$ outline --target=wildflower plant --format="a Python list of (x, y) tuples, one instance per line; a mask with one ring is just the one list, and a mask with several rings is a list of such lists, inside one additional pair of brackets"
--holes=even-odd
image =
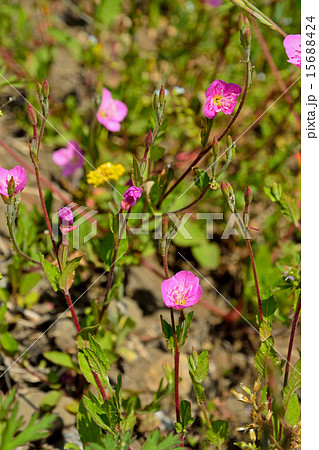
[[(136, 438), (136, 428), (141, 417), (162, 409), (163, 401), (168, 398), (174, 403), (175, 415), (174, 431), (162, 436), (158, 430), (148, 431), (141, 447), (146, 450), (185, 447), (192, 442), (191, 430), (195, 421), (194, 411), (200, 411), (201, 437), (204, 449), (212, 445), (220, 449), (229, 436), (230, 430), (227, 420), (216, 420), (216, 414), (208, 407), (209, 385), (209, 351), (193, 347), (187, 356), (188, 373), (181, 373), (180, 360), (182, 349), (188, 339), (192, 342), (192, 324), (201, 305), (207, 304), (203, 278), (193, 265), (190, 270), (180, 270), (181, 263), (170, 264), (170, 252), (175, 238), (184, 225), (184, 213), (202, 201), (225, 201), (225, 205), (236, 220), (251, 266), (249, 293), (256, 316), (253, 325), (258, 329), (260, 340), (253, 366), (259, 375), (253, 390), (243, 385), (244, 394), (232, 391), (237, 400), (251, 406), (250, 423), (239, 429), (248, 432), (250, 442), (236, 442), (239, 448), (295, 448), (299, 441), (299, 416), (300, 360), (292, 368), (291, 358), (301, 306), (298, 262), (282, 272), (286, 285), (265, 289), (260, 288), (260, 273), (250, 235), (257, 230), (251, 224), (251, 216), (254, 212), (254, 191), (247, 185), (243, 195), (238, 194), (231, 178), (234, 170), (237, 142), (231, 137), (237, 120), (253, 87), (254, 68), (251, 61), (251, 29), (249, 20), (240, 13), (238, 23), (239, 37), (243, 53), (242, 65), (243, 81), (234, 76), (210, 79), (205, 86), (206, 95), (197, 118), (197, 147), (178, 152), (175, 161), (166, 141), (169, 92), (162, 86), (150, 99), (146, 97), (133, 102), (129, 90), (122, 89), (122, 101), (114, 99), (111, 91), (103, 87), (101, 103), (91, 114), (92, 123), (81, 130), (81, 140), (76, 135), (66, 147), (53, 152), (52, 160), (61, 167), (63, 177), (70, 177), (80, 168), (85, 174), (78, 190), (73, 193), (77, 200), (100, 207), (97, 222), (98, 234), (84, 247), (86, 251), (74, 254), (70, 238), (73, 232), (82, 228), (75, 221), (75, 212), (66, 200), (57, 213), (61, 238), (54, 235), (51, 222), (52, 196), (44, 195), (41, 171), (44, 138), (50, 113), (50, 87), (47, 79), (37, 85), (40, 115), (28, 101), (27, 112), (31, 135), (27, 142), (42, 213), (39, 220), (46, 229), (46, 241), (35, 240), (38, 244), (37, 252), (28, 255), (21, 246), (23, 240), (15, 238), (21, 222), (19, 207), (27, 179), (26, 170), (20, 166), (10, 169), (0, 168), (0, 192), (7, 208), (7, 224), (13, 248), (21, 260), (26, 260), (27, 268), (44, 273), (53, 291), (60, 294), (71, 314), (76, 331), (75, 345), (77, 350), (76, 362), (56, 352), (47, 352), (44, 356), (50, 362), (72, 370), (84, 380), (77, 411), (77, 429), (85, 449), (129, 449)], [(172, 364), (163, 368), (164, 375), (151, 401), (144, 405), (138, 393), (127, 392), (120, 370), (115, 377), (110, 367), (127, 354), (122, 344), (135, 322), (118, 309), (112, 312), (112, 307), (123, 294), (125, 277), (129, 266), (141, 262), (150, 249), (159, 251), (163, 268), (161, 288), (163, 303), (168, 309), (158, 318), (168, 350), (172, 355)], [(278, 318), (282, 320), (281, 304), (276, 295), (285, 291), (294, 296), (293, 313), (287, 356), (284, 360), (276, 349), (272, 323)], [(83, 267), (108, 274), (101, 284), (103, 294), (92, 300), (84, 313), (78, 313), (73, 296), (75, 288), (82, 290), (81, 277)], [(299, 211), (277, 183), (265, 189), (265, 193), (298, 233), (300, 227)], [(151, 115), (140, 132), (138, 119), (132, 126), (130, 105), (143, 102), (152, 108)], [(290, 63), (300, 67), (300, 51), (298, 35), (285, 36), (284, 44)], [(273, 21), (247, 1), (232, 2), (250, 12), (259, 22), (285, 34)], [(30, 440), (38, 439), (53, 420), (51, 416), (45, 416), (37, 422), (32, 419), (26, 428), (30, 433)], [(138, 235), (140, 220), (134, 217), (134, 212), (146, 214), (153, 234), (147, 237)], [(185, 376), (189, 376), (194, 395), (183, 399), (179, 384)], [(193, 196), (177, 195), (186, 179)], [(107, 147), (130, 149), (121, 159)], [(129, 128), (132, 135), (144, 134), (136, 147), (130, 141)], [(183, 89), (171, 95), (178, 107), (185, 104), (175, 98), (185, 95)], [(100, 124), (116, 136), (102, 134)], [(205, 170), (199, 167), (206, 157), (209, 162)], [(69, 443), (64, 448), (79, 449), (77, 445)], [(161, 231), (159, 239), (154, 236), (158, 231), (159, 216)], [(205, 242), (204, 247), (210, 251), (211, 242)], [(191, 251), (195, 256), (198, 247), (194, 245)], [(219, 6), (220, 2), (206, 2), (213, 6)], [(15, 394), (9, 395), (11, 405)], [(0, 316), (5, 314), (5, 309), (0, 309)]]

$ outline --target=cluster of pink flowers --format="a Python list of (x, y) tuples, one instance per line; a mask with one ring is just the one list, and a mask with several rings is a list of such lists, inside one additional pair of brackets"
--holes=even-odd
[(12, 177), (15, 185), (14, 195), (23, 190), (26, 184), (27, 180), (27, 176), (26, 172), (24, 168), (20, 166), (17, 166), (10, 170), (7, 170), (0, 167), (0, 194), (7, 198), (8, 198), (8, 184)]
[(198, 302), (202, 296), (203, 292), (202, 288), (199, 284), (199, 278), (195, 276), (192, 272), (188, 271), (181, 271), (172, 277), (162, 282), (161, 287), (162, 294), (163, 300), (166, 306), (173, 309), (180, 310), (192, 306)]

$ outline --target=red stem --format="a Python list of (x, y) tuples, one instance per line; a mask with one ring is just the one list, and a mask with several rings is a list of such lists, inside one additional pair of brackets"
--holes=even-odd
[(73, 305), (70, 295), (68, 291), (69, 290), (65, 290), (65, 297), (72, 315), (73, 320), (76, 327), (78, 333), (81, 332), (81, 328), (78, 321)]
[(284, 383), (284, 388), (287, 384), (288, 380), (290, 363), (291, 359), (292, 350), (297, 326), (301, 308), (301, 297), (299, 297), (298, 303), (296, 309), (296, 310), (292, 323), (292, 325), (288, 350), (286, 362), (285, 372)]
[(103, 399), (105, 402), (107, 399), (107, 397), (105, 391), (97, 374), (93, 371), (92, 371), (94, 378), (97, 384)]
[(175, 378), (175, 401), (176, 417), (176, 421), (180, 423), (180, 411), (179, 390), (179, 365), (180, 353), (178, 347), (176, 331), (174, 317), (174, 313), (172, 308), (170, 308), (171, 319), (173, 331), (174, 339), (175, 350), (174, 354)]

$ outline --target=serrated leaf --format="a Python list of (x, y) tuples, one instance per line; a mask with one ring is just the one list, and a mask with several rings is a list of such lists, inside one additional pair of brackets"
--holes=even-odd
[(73, 283), (75, 274), (75, 271), (78, 266), (80, 261), (82, 258), (82, 256), (75, 258), (66, 265), (62, 272), (62, 273), (59, 278), (59, 285), (60, 289), (64, 291), (70, 289)]
[(287, 384), (283, 390), (282, 392), (283, 396), (283, 404), (284, 410), (286, 410), (288, 406), (291, 397), (301, 386), (301, 360), (298, 360), (291, 374)]
[[(95, 423), (99, 427), (113, 434), (113, 431), (109, 425), (105, 423), (105, 420), (109, 420), (108, 419), (105, 413), (99, 404), (98, 404), (90, 398), (90, 399), (85, 396), (83, 396), (82, 400), (85, 408)], [(90, 393), (91, 398), (92, 397), (92, 393)]]
[(221, 420), (211, 421), (211, 428), (208, 429), (206, 436), (207, 440), (218, 448), (228, 439), (229, 435), (229, 426), (228, 422)]
[(268, 318), (274, 314), (277, 308), (277, 304), (273, 295), (270, 295), (266, 298), (262, 298), (261, 302), (262, 306), (262, 310), (264, 318), (264, 319)]
[(298, 226), (299, 224), (300, 215), (300, 211), (296, 202), (294, 198), (285, 193), (283, 193), (281, 202), (283, 213), (289, 220), (293, 221), (295, 226)]
[(197, 366), (194, 375), (195, 380), (200, 383), (204, 381), (208, 375), (209, 365), (208, 351), (203, 351), (199, 356)]
[(254, 364), (259, 373), (265, 378), (267, 375), (265, 367), (267, 360), (271, 361), (273, 365), (277, 367), (281, 374), (281, 369), (280, 364), (277, 353), (273, 347), (274, 343), (273, 339), (274, 338), (270, 337), (262, 343), (260, 347), (257, 351)]
[(199, 405), (206, 400), (206, 397), (204, 392), (204, 388), (200, 383), (195, 380), (194, 375), (190, 372), (189, 374), (192, 382), (193, 388), (195, 392), (197, 398), (197, 402)]
[(40, 261), (46, 276), (50, 284), (56, 293), (59, 289), (59, 282), (60, 272), (57, 267), (45, 259), (44, 255), (40, 252), (39, 251)]

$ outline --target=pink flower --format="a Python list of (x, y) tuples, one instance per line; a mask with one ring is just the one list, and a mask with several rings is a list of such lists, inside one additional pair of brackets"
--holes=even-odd
[(217, 113), (221, 111), (227, 114), (231, 114), (235, 108), (238, 95), (243, 91), (239, 85), (232, 83), (227, 83), (221, 80), (216, 80), (208, 87), (206, 94), (207, 100), (204, 109), (204, 114), (207, 118), (211, 119), (215, 117)]
[(78, 168), (82, 168), (84, 164), (84, 157), (83, 152), (79, 145), (76, 141), (70, 141), (66, 148), (62, 148), (54, 152), (52, 156), (54, 163), (62, 167), (62, 174), (64, 177), (71, 176)]
[(189, 271), (180, 271), (174, 276), (162, 282), (161, 287), (162, 294), (165, 305), (174, 309), (178, 310), (193, 306), (195, 304), (199, 301), (203, 293), (201, 286), (199, 284), (199, 278), (193, 275), (193, 273)]
[(123, 200), (120, 205), (122, 209), (127, 210), (132, 206), (136, 204), (138, 198), (140, 198), (142, 194), (142, 189), (135, 186), (132, 186), (125, 192), (123, 196)]
[(8, 183), (12, 177), (14, 181), (15, 185), (14, 195), (23, 190), (26, 184), (27, 180), (27, 176), (26, 172), (24, 168), (20, 166), (17, 166), (10, 170), (7, 170), (0, 167), (0, 194), (8, 198)]
[(118, 100), (113, 100), (111, 92), (107, 89), (103, 87), (102, 101), (96, 116), (98, 121), (103, 125), (110, 131), (115, 132), (119, 131), (121, 126), (119, 122), (122, 122), (126, 116), (128, 111), (127, 106), (122, 102)]
[(301, 35), (300, 34), (296, 35), (287, 35), (283, 42), (287, 55), (289, 59), (287, 60), (288, 62), (297, 66), (301, 68)]
[(62, 234), (65, 235), (77, 228), (79, 227), (79, 225), (73, 226), (73, 220), (74, 222), (73, 213), (70, 207), (63, 207), (58, 210), (59, 219), (61, 224), (60, 229)]

